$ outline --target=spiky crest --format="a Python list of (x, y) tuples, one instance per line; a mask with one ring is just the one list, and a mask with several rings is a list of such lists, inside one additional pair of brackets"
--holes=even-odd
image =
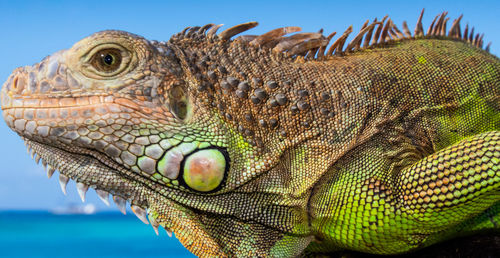
[[(327, 38), (322, 34), (323, 29), (316, 33), (302, 33), (300, 27), (285, 27), (275, 29), (261, 35), (241, 35), (233, 40), (247, 42), (251, 45), (272, 49), (276, 53), (283, 53), (291, 57), (301, 57), (309, 59), (316, 59), (335, 55), (340, 56), (368, 48), (374, 48), (389, 42), (407, 39), (442, 37), (463, 41), (479, 48), (483, 48), (483, 40), (484, 34), (474, 34), (474, 28), (470, 29), (467, 24), (462, 35), (460, 24), (463, 14), (454, 20), (447, 33), (448, 12), (441, 13), (436, 16), (425, 34), (422, 23), (424, 10), (422, 10), (412, 35), (405, 20), (402, 25), (403, 31), (398, 28), (388, 16), (379, 21), (375, 18), (370, 24), (368, 19), (354, 38), (346, 45), (346, 40), (352, 32), (352, 25), (326, 49), (337, 32), (331, 33)], [(185, 38), (204, 38), (211, 40), (231, 41), (232, 37), (257, 26), (258, 22), (247, 22), (227, 29), (217, 34), (218, 29), (223, 25), (208, 24), (201, 27), (188, 27), (181, 32), (173, 36), (171, 40), (179, 40)], [(489, 52), (490, 42), (484, 49)], [(284, 36), (291, 33), (297, 33), (290, 36)]]

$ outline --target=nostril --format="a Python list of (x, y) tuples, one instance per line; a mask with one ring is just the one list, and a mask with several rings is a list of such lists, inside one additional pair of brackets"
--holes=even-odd
[(18, 78), (17, 76), (15, 77), (14, 78), (11, 85), (11, 89), (16, 89), (17, 88)]
[(26, 80), (23, 74), (17, 74), (14, 78), (11, 85), (11, 90), (12, 88), (13, 93), (19, 94), (20, 93), (24, 90), (26, 84)]

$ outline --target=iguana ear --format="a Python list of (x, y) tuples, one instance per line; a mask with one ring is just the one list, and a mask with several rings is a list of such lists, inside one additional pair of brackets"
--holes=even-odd
[(178, 119), (183, 121), (189, 118), (191, 114), (191, 104), (187, 94), (185, 86), (179, 85), (175, 85), (170, 88), (167, 95), (169, 108), (170, 112)]
[(189, 96), (189, 79), (185, 78), (191, 78), (192, 74), (188, 67), (185, 59), (186, 57), (182, 50), (173, 45), (170, 44), (161, 49), (164, 56), (164, 64), (169, 68), (162, 79), (162, 93), (169, 111), (174, 117), (183, 122), (188, 121), (192, 113), (192, 100)]

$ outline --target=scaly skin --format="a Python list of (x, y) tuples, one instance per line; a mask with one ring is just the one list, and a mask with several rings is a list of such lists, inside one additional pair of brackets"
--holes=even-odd
[(137, 216), (146, 222), (146, 208), (151, 225), (171, 230), (190, 251), (199, 256), (285, 256), (331, 252), (344, 249), (381, 254), (404, 253), (455, 237), (490, 229), (498, 232), (500, 220), (500, 104), (500, 61), (482, 49), (482, 37), (461, 36), (459, 22), (455, 22), (448, 35), (444, 32), (446, 19), (441, 14), (424, 37), (419, 19), (414, 37), (405, 29), (402, 34), (389, 19), (368, 25), (344, 50), (345, 39), (349, 30), (333, 43), (332, 51), (325, 51), (329, 39), (317, 33), (283, 37), (286, 33), (298, 31), (295, 26), (258, 36), (243, 36), (231, 41), (233, 35), (257, 25), (252, 23), (235, 26), (216, 35), (212, 26), (196, 27), (176, 35), (168, 42), (149, 41), (135, 35), (118, 31), (103, 31), (87, 37), (68, 50), (61, 51), (33, 66), (16, 69), (2, 88), (1, 99), (5, 122), (23, 138), (47, 167), (50, 175), (58, 169), (63, 187), (69, 179), (75, 180), (82, 196), (90, 186), (105, 198), (110, 192), (120, 207), (128, 200)]

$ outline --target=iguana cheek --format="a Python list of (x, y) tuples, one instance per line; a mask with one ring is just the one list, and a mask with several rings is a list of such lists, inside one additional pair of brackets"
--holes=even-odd
[(223, 154), (218, 149), (204, 149), (206, 150), (201, 150), (190, 155), (186, 160), (184, 165), (183, 178), (186, 184), (193, 189), (198, 191), (205, 192), (213, 190), (219, 186), (223, 179), (226, 165), (226, 161)]
[(162, 175), (170, 179), (177, 179), (180, 169), (180, 164), (184, 158), (181, 152), (176, 150), (174, 150), (166, 153), (163, 158), (159, 161), (158, 166), (158, 172)]

